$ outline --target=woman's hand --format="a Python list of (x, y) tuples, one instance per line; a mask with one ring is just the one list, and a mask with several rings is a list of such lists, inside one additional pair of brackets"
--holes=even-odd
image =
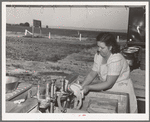
[(84, 86), (83, 89), (83, 93), (86, 94), (90, 91), (88, 90), (90, 90), (88, 85), (86, 86)]

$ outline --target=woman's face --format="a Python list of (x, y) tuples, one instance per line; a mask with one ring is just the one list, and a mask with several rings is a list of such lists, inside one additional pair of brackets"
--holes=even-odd
[(104, 42), (102, 42), (98, 41), (97, 44), (98, 47), (97, 50), (102, 57), (106, 57), (111, 54), (111, 50), (110, 52), (111, 47), (106, 46)]

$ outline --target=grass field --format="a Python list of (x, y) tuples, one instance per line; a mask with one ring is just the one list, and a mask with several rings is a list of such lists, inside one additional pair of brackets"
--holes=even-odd
[(75, 40), (67, 41), (67, 39), (54, 39), (50, 40), (46, 38), (33, 38), (17, 37), (7, 37), (6, 40), (6, 58), (10, 58), (16, 60), (22, 59), (28, 61), (50, 61), (55, 62), (64, 58), (73, 53), (77, 53), (84, 49), (88, 49), (94, 46), (94, 41), (83, 41)]

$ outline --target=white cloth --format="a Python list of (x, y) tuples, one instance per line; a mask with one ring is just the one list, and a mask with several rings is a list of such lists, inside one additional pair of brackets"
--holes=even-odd
[(129, 94), (130, 104), (130, 113), (135, 113), (133, 112), (137, 111), (137, 102), (136, 97), (134, 92), (134, 88), (131, 79), (129, 77), (130, 71), (129, 66), (127, 62), (123, 56), (119, 53), (115, 54), (111, 54), (106, 64), (102, 64), (102, 59), (103, 59), (101, 55), (95, 54), (93, 67), (92, 70), (97, 72), (99, 76), (100, 80), (100, 81), (105, 82), (107, 77), (107, 75), (119, 75), (119, 76), (116, 82), (112, 88), (107, 91), (122, 92), (124, 92)]
[(80, 108), (82, 105), (82, 99), (84, 98), (83, 89), (82, 91), (82, 86), (76, 83), (74, 83), (70, 85), (69, 88), (73, 93), (75, 97), (76, 95), (76, 98), (74, 104), (74, 108), (79, 109), (80, 109)]

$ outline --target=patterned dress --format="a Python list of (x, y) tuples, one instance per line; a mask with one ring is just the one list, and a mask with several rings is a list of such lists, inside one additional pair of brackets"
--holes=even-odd
[(111, 54), (108, 60), (107, 59), (107, 63), (103, 64), (102, 61), (103, 57), (101, 55), (95, 54), (93, 67), (92, 70), (97, 72), (99, 76), (100, 82), (105, 82), (107, 77), (107, 75), (119, 75), (118, 79), (117, 80), (112, 88), (106, 91), (120, 92), (127, 93), (129, 94), (130, 108), (130, 113), (134, 113), (137, 112), (137, 103), (136, 96), (135, 96), (133, 84), (130, 78), (129, 77), (130, 73), (130, 69), (128, 64), (125, 58), (119, 53), (115, 54)]

